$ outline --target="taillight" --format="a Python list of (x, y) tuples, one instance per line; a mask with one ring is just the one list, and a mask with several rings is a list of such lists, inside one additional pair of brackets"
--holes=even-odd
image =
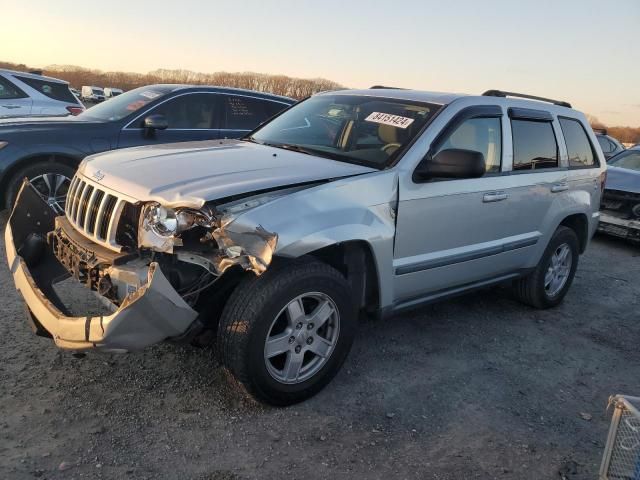
[(77, 115), (83, 112), (84, 110), (84, 108), (83, 107), (75, 106), (67, 106), (66, 108), (71, 115)]
[(605, 188), (606, 180), (607, 176), (607, 172), (605, 169), (600, 175), (600, 187), (601, 193), (603, 193)]

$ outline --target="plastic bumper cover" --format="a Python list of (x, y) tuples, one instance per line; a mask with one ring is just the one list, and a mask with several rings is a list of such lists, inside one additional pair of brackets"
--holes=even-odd
[(17, 203), (5, 231), (5, 242), (8, 263), (16, 286), (30, 311), (44, 329), (51, 334), (56, 344), (61, 348), (75, 350), (97, 348), (107, 350), (138, 350), (168, 338), (178, 336), (185, 332), (197, 317), (197, 312), (190, 307), (172, 287), (156, 263), (150, 263), (147, 284), (129, 295), (115, 312), (106, 316), (68, 316), (63, 312), (64, 308), (51, 286), (53, 279), (60, 277), (61, 266), (49, 247), (31, 269), (17, 252), (20, 248), (20, 231), (17, 239), (15, 231), (52, 228), (53, 214), (27, 184), (22, 188)]

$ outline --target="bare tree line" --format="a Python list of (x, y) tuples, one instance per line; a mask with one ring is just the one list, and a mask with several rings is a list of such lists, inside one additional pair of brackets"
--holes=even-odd
[[(185, 70), (158, 69), (145, 74), (126, 72), (106, 72), (88, 69), (76, 66), (52, 65), (43, 69), (42, 74), (68, 81), (72, 86), (79, 88), (83, 85), (92, 85), (121, 88), (126, 91), (141, 86), (158, 83), (197, 84), (216, 85), (267, 92), (299, 99), (305, 98), (317, 92), (343, 88), (340, 84), (323, 78), (309, 79), (290, 77), (283, 75), (273, 75), (251, 72), (232, 73), (226, 72), (204, 73)], [(606, 129), (607, 133), (624, 143), (640, 143), (640, 127), (617, 126), (609, 127), (592, 115), (587, 115), (592, 128)], [(0, 61), (0, 68), (24, 71), (34, 70), (24, 64), (18, 64)]]
[[(339, 84), (329, 80), (320, 78), (312, 79), (306, 79), (290, 77), (283, 75), (273, 75), (251, 72), (232, 73), (228, 72), (203, 73), (186, 70), (178, 70), (158, 69), (145, 74), (126, 72), (106, 72), (88, 69), (76, 66), (52, 65), (42, 69), (42, 74), (68, 81), (72, 86), (79, 88), (84, 85), (94, 85), (104, 87), (114, 87), (128, 90), (149, 84), (166, 83), (208, 85), (214, 85), (248, 89), (282, 95), (297, 99), (305, 98), (317, 92), (344, 88)], [(0, 62), (0, 68), (24, 71), (34, 70), (23, 64), (17, 64), (6, 62)]]

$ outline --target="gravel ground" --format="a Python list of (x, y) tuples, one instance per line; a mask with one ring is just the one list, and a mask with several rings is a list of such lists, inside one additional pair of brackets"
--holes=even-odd
[(89, 354), (82, 360), (57, 350), (49, 340), (33, 336), (24, 320), (23, 308), (3, 260), (0, 266), (0, 289), (4, 293), (0, 313), (0, 478), (122, 478), (219, 479), (340, 478), (503, 479), (596, 479), (609, 421), (605, 411), (608, 396), (615, 393), (640, 394), (639, 311), (640, 249), (615, 240), (597, 237), (582, 260), (573, 287), (562, 306), (552, 310), (538, 312), (513, 301), (507, 289), (499, 288), (440, 303), (388, 321), (362, 323), (356, 343), (340, 374), (325, 390), (308, 402), (284, 410), (259, 406), (228, 388), (212, 350), (166, 344), (128, 355)]

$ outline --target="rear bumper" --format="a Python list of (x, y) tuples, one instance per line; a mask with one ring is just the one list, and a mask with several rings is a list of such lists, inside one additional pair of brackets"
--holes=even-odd
[(611, 215), (603, 211), (600, 216), (600, 220), (597, 231), (630, 240), (640, 242), (640, 221), (622, 218)]
[(17, 253), (24, 240), (24, 231), (35, 231), (53, 217), (44, 202), (36, 203), (39, 198), (29, 187), (23, 187), (5, 231), (5, 241), (8, 264), (17, 289), (21, 294), (28, 308), (37, 321), (52, 337), (58, 347), (71, 350), (100, 349), (114, 351), (138, 350), (171, 337), (181, 336), (197, 318), (197, 312), (190, 307), (170, 285), (157, 263), (150, 263), (147, 283), (127, 297), (116, 311), (109, 315), (91, 316), (76, 316), (68, 315), (52, 287), (54, 280), (59, 279), (62, 268), (49, 247), (31, 266)]

